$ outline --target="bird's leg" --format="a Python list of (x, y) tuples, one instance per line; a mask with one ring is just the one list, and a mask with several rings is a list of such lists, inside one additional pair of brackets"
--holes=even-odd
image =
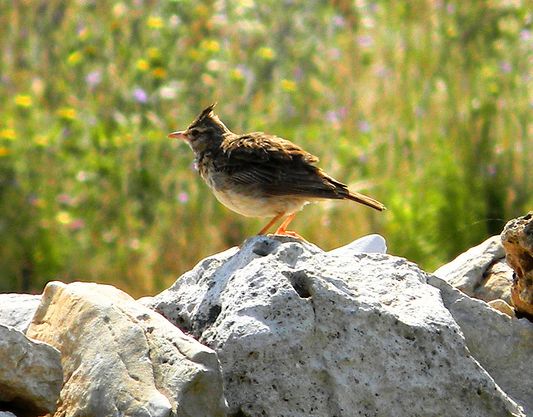
[(283, 212), (277, 215), (264, 227), (259, 231), (258, 235), (264, 235), (272, 226), (275, 223), (286, 214)]
[(293, 231), (288, 231), (286, 230), (288, 226), (292, 221), (296, 215), (296, 213), (293, 213), (288, 216), (278, 228), (275, 233), (277, 235), (284, 235), (293, 237), (304, 240), (302, 236)]

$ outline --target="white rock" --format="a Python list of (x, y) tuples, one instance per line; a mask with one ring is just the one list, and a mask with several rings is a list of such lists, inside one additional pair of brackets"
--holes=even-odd
[(16, 415), (8, 411), (0, 411), (0, 417), (17, 417)]
[(444, 303), (463, 332), (469, 351), (490, 374), (501, 388), (517, 402), (524, 407), (525, 415), (533, 415), (533, 379), (531, 375), (531, 358), (533, 358), (533, 324), (526, 319), (518, 320), (489, 307), (485, 302), (471, 298), (452, 287), (444, 281), (436, 277), (429, 277), (429, 283), (440, 289)]
[(37, 308), (40, 302), (40, 295), (6, 293), (8, 294), (0, 294), (0, 324), (2, 324), (13, 327), (23, 332), (26, 331)]
[(172, 416), (177, 415), (187, 417), (224, 416), (226, 407), (223, 392), (220, 366), (215, 352), (187, 336), (158, 314), (148, 309), (121, 291), (111, 286), (85, 283), (66, 284), (54, 282), (46, 285), (41, 303), (28, 330), (29, 336), (49, 343), (61, 350), (65, 380), (56, 416)]
[(493, 236), (479, 245), (472, 248), (463, 253), (449, 263), (442, 266), (435, 271), (434, 275), (444, 280), (454, 287), (459, 289), (465, 293), (472, 296), (477, 288), (484, 280), (484, 275), (491, 265), (500, 260), (505, 258), (505, 252), (501, 242), (500, 236)]
[(223, 368), (226, 392), (231, 414), (256, 416), (386, 416), (405, 417), (458, 416), (481, 417), (522, 415), (518, 406), (498, 387), (487, 373), (469, 353), (460, 329), (442, 303), (439, 291), (426, 283), (426, 274), (404, 259), (381, 254), (358, 254), (348, 251), (325, 253), (311, 244), (262, 236), (247, 240), (239, 251), (235, 248), (206, 259), (176, 281), (172, 287), (155, 297), (143, 300), (218, 352)]
[(365, 253), (379, 253), (384, 254), (387, 250), (386, 241), (382, 236), (375, 234), (371, 234), (358, 239), (345, 246), (338, 248), (328, 252), (330, 255), (341, 256), (346, 255), (350, 253), (354, 254)]
[(59, 351), (46, 343), (31, 340), (18, 330), (12, 327), (0, 324), (0, 402), (7, 403), (2, 406), (9, 408), (13, 407), (36, 413), (53, 413), (56, 409), (56, 403), (62, 386), (63, 378)]

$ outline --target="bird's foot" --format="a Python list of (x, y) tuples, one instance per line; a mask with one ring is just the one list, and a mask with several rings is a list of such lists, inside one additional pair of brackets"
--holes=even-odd
[(287, 236), (299, 239), (300, 240), (306, 240), (302, 236), (297, 233), (293, 231), (284, 230), (280, 230), (278, 229), (274, 234), (274, 235), (283, 236)]

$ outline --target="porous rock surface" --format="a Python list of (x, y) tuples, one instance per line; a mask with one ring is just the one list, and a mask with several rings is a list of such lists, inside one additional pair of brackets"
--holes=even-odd
[(56, 416), (153, 416), (216, 417), (225, 415), (226, 407), (223, 392), (220, 366), (215, 352), (187, 336), (158, 314), (145, 307), (121, 291), (111, 286), (86, 283), (63, 284), (57, 281), (47, 285), (42, 296), (42, 300), (27, 332), (28, 336), (48, 343), (60, 350), (64, 374), (64, 383)]
[(530, 363), (533, 356), (533, 323), (525, 319), (518, 320), (489, 307), (485, 302), (471, 298), (451, 286), (437, 277), (431, 276), (427, 281), (432, 285), (440, 289), (444, 304), (448, 309), (456, 322), (460, 326), (470, 353), (494, 379), (502, 389), (524, 408), (526, 415), (533, 415), (533, 379), (528, 374), (531, 367)]
[(36, 415), (52, 413), (56, 410), (56, 403), (62, 386), (63, 376), (59, 350), (45, 343), (31, 340), (18, 330), (12, 327), (0, 324), (0, 411), (19, 410)]
[(428, 275), (404, 259), (378, 253), (370, 254), (347, 250), (327, 253), (312, 245), (287, 238), (260, 236), (247, 240), (240, 249), (234, 248), (204, 260), (176, 281), (172, 287), (155, 297), (142, 300), (218, 353), (223, 369), (226, 395), (232, 416), (304, 417), (383, 416), (429, 417), (434, 416), (523, 416), (520, 407), (506, 395), (468, 351), (461, 329), (443, 303), (439, 289), (427, 284)]

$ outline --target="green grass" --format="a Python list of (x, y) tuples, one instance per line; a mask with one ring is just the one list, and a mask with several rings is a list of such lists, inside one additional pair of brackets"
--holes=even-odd
[(303, 2), (252, 1), (70, 2), (55, 0), (44, 2), (0, 2), (0, 103), (0, 291), (40, 291), (49, 279), (106, 281), (137, 295), (157, 293), (203, 257), (237, 244), (260, 229), (266, 219), (246, 219), (220, 206), (192, 168), (192, 152), (184, 145), (166, 139), (166, 133), (186, 126), (203, 106), (218, 100), (217, 112), (233, 131), (262, 130), (291, 139), (320, 157), (322, 167), (332, 175), (384, 202), (389, 210), (383, 214), (343, 201), (309, 206), (293, 221), (294, 230), (325, 249), (335, 248), (365, 234), (377, 231), (386, 237), (391, 253), (406, 257), (431, 270), (489, 236), (500, 232), (506, 221), (533, 208), (531, 169), (533, 157), (531, 118), (532, 15), (524, 3), (505, 1), (477, 2), (443, 1), (390, 2), (381, 1)]

